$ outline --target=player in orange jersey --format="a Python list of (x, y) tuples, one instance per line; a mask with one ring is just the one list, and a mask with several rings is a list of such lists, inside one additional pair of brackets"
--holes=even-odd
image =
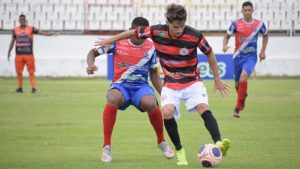
[(16, 41), (16, 50), (15, 65), (17, 76), (17, 86), (18, 86), (16, 90), (17, 93), (23, 93), (23, 74), (24, 66), (26, 65), (29, 73), (29, 77), (32, 88), (32, 93), (37, 93), (35, 78), (34, 74), (35, 70), (35, 63), (33, 51), (33, 34), (38, 34), (46, 36), (51, 36), (56, 34), (48, 32), (38, 30), (38, 29), (32, 26), (27, 25), (26, 15), (20, 14), (19, 19), (20, 26), (17, 27), (13, 29), (13, 33), (8, 52), (8, 62), (9, 60), (11, 55), (11, 51), (14, 46), (14, 45)]

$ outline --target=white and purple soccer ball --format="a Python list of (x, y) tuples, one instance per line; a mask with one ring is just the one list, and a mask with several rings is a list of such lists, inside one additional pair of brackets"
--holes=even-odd
[(219, 147), (214, 144), (204, 144), (199, 150), (197, 155), (200, 163), (203, 167), (215, 167), (219, 165), (221, 163), (222, 159), (222, 153)]

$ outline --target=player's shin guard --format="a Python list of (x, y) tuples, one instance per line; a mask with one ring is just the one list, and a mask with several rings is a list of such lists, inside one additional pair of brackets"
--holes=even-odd
[(201, 116), (203, 118), (205, 125), (205, 126), (209, 132), (211, 136), (215, 143), (216, 143), (216, 142), (221, 140), (221, 138), (217, 122), (212, 113), (210, 110), (206, 110)]
[(107, 145), (111, 145), (111, 138), (113, 129), (116, 119), (117, 114), (117, 110), (118, 108), (116, 106), (108, 104), (107, 103), (103, 112), (103, 126), (104, 140), (103, 147)]
[(157, 109), (153, 112), (148, 112), (148, 116), (151, 123), (155, 131), (157, 138), (157, 144), (159, 144), (163, 142), (164, 140), (163, 127), (163, 123), (161, 111), (158, 106)]
[(176, 150), (180, 150), (182, 147), (179, 134), (178, 131), (177, 123), (175, 119), (174, 120), (174, 116), (172, 119), (164, 119), (164, 121), (165, 127), (170, 138), (176, 149)]

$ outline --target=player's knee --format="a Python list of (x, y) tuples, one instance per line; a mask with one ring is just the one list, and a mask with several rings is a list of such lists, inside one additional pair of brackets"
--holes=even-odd
[(196, 106), (196, 109), (200, 115), (204, 112), (208, 110), (209, 110), (209, 106), (206, 104), (200, 104)]
[(163, 116), (165, 119), (169, 119), (173, 118), (174, 114), (173, 116), (175, 109), (173, 109), (169, 107), (163, 107), (162, 110)]
[(122, 104), (122, 100), (123, 102), (122, 98), (118, 97), (117, 97), (114, 95), (112, 95), (108, 94), (107, 97), (107, 103), (112, 104), (110, 105), (114, 105), (120, 107)]
[(154, 98), (154, 100), (150, 100), (146, 102), (141, 102), (140, 106), (142, 110), (144, 110), (148, 112), (154, 112), (158, 107), (157, 102)]

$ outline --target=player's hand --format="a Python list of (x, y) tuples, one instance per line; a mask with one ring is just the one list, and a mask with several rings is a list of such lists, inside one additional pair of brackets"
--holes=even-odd
[(91, 65), (93, 66), (88, 66), (86, 70), (88, 75), (94, 74), (94, 72), (98, 70), (98, 67), (95, 65)]
[(11, 53), (9, 51), (7, 57), (8, 61), (10, 61), (10, 59)]
[(111, 42), (107, 39), (99, 38), (99, 40), (94, 43), (94, 45), (96, 48), (97, 49), (101, 48), (102, 47), (109, 48), (112, 43), (113, 42)]
[(264, 51), (261, 51), (259, 55), (260, 61), (260, 62), (264, 60), (265, 58), (266, 60), (266, 55)]
[(224, 53), (226, 53), (230, 47), (228, 46), (223, 46), (223, 49), (222, 49)]
[(230, 90), (230, 86), (223, 81), (221, 80), (215, 80), (214, 89), (220, 90), (219, 91), (221, 95), (221, 96), (228, 95), (229, 95)]

